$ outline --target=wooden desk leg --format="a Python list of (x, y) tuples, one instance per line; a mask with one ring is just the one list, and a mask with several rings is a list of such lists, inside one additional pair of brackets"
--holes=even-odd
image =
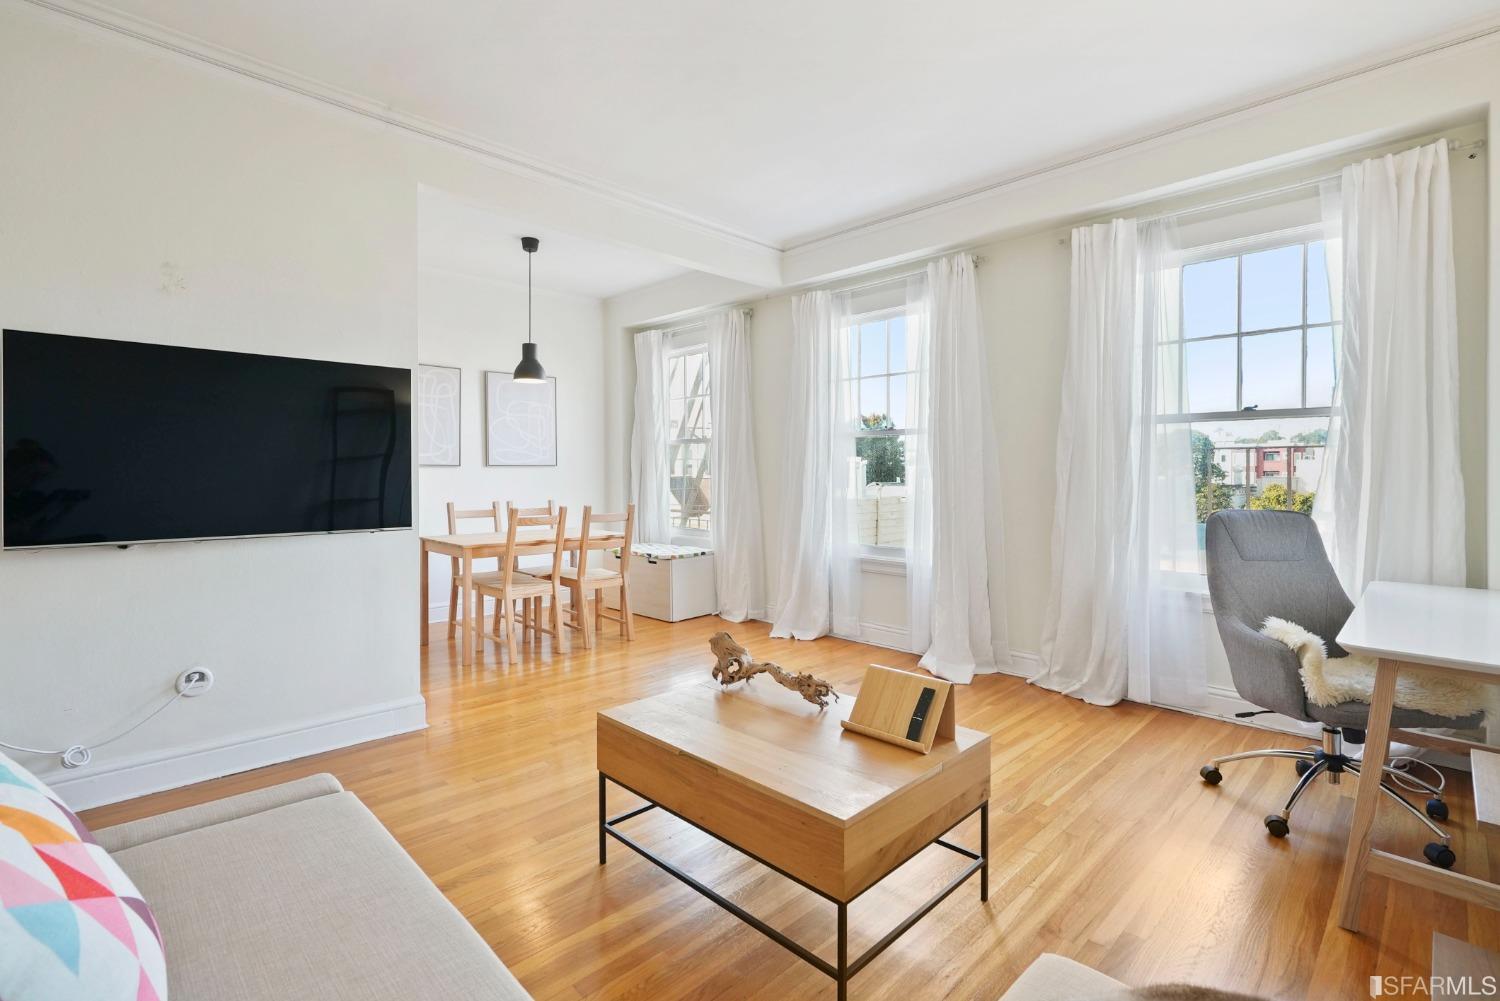
[(1380, 800), (1384, 761), (1387, 757), (1396, 682), (1399, 666), (1397, 661), (1381, 659), (1377, 671), (1369, 716), (1364, 755), (1365, 764), (1360, 773), (1355, 806), (1338, 891), (1340, 927), (1358, 933), (1359, 908), (1370, 855), (1372, 830)]
[(420, 643), (423, 647), (429, 644), (429, 613), (428, 615), (430, 562), (429, 554), (425, 544), (419, 546), (420, 568), (420, 623), (419, 627)]
[(471, 666), (474, 658), (474, 608), (472, 583), (473, 575), (472, 559), (466, 550), (462, 563), (462, 666)]

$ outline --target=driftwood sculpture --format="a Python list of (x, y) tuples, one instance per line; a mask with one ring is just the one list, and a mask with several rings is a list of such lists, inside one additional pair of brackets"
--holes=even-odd
[(721, 631), (711, 638), (710, 647), (716, 657), (716, 663), (712, 670), (713, 676), (724, 687), (740, 681), (750, 682), (757, 674), (768, 673), (782, 686), (799, 694), (806, 700), (825, 709), (831, 696), (836, 702), (838, 696), (830, 684), (807, 673), (792, 674), (775, 663), (755, 661), (748, 650), (736, 642), (729, 633)]

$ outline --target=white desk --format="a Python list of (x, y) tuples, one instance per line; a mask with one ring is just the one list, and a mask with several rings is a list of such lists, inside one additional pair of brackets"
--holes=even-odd
[[(1392, 733), (1391, 720), (1397, 675), (1402, 668), (1415, 666), (1493, 684), (1500, 683), (1500, 591), (1386, 582), (1370, 583), (1336, 640), (1347, 651), (1379, 660), (1363, 758), (1369, 762), (1385, 762)], [(1340, 926), (1358, 932), (1358, 916), (1364, 881), (1369, 874), (1381, 875), (1500, 910), (1500, 885), (1371, 848), (1371, 833), (1380, 796), (1381, 767), (1362, 769), (1339, 889)], [(1402, 742), (1464, 753), (1486, 745), (1399, 729), (1395, 733)]]

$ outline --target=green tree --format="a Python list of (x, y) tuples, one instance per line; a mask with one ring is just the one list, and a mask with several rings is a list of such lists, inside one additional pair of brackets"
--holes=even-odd
[(1194, 429), (1191, 433), (1191, 444), (1197, 517), (1198, 522), (1204, 522), (1212, 512), (1229, 505), (1230, 493), (1225, 481), (1226, 475), (1225, 470), (1214, 462), (1214, 447), (1211, 437)]
[(1204, 523), (1213, 512), (1230, 506), (1231, 496), (1229, 487), (1219, 479), (1203, 482), (1195, 492), (1197, 522)]
[(1306, 445), (1326, 445), (1328, 436), (1326, 427), (1294, 434), (1290, 440), (1295, 444)]
[(1293, 510), (1306, 514), (1311, 514), (1316, 493), (1289, 491), (1286, 485), (1279, 483), (1272, 483), (1264, 488), (1258, 495), (1250, 499), (1247, 506), (1251, 509), (1260, 510)]
[[(865, 474), (865, 483), (905, 483), (905, 439), (899, 435), (873, 437), (863, 437), (856, 439), (856, 455), (867, 463)], [(895, 427), (886, 414), (872, 414), (860, 417), (861, 428), (865, 430), (890, 430)]]
[(1256, 443), (1260, 444), (1279, 441), (1283, 440), (1281, 433), (1277, 430), (1272, 429), (1265, 432), (1255, 439)]

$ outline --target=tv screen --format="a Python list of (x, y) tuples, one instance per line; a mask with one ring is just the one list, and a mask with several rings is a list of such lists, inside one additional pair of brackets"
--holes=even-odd
[(23, 548), (408, 528), (411, 524), (411, 370), (8, 330), (2, 336), (4, 548)]

